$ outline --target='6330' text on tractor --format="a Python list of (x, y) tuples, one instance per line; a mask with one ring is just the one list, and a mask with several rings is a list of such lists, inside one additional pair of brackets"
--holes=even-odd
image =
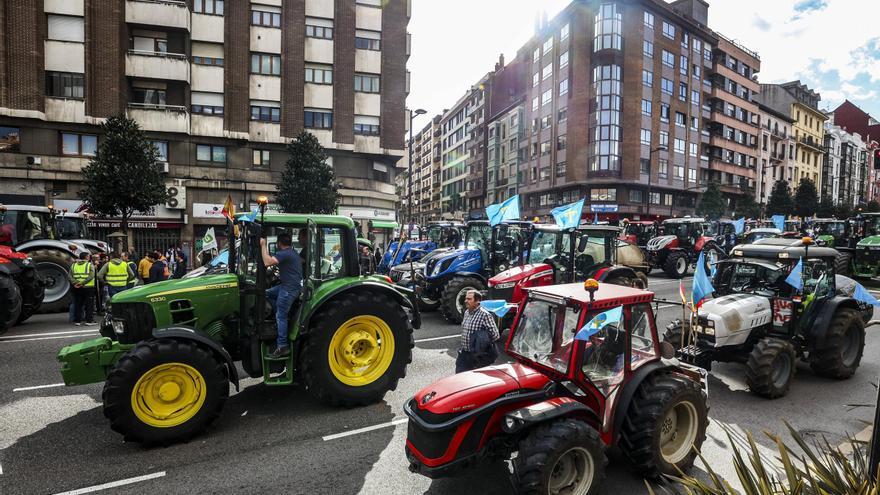
[[(59, 354), (65, 384), (74, 385), (105, 381), (103, 393), (104, 413), (113, 428), (130, 440), (150, 444), (165, 444), (185, 440), (201, 431), (218, 416), (229, 393), (229, 382), (238, 387), (237, 361), (251, 377), (261, 377), (266, 385), (291, 385), (298, 377), (317, 398), (332, 405), (355, 406), (377, 402), (404, 377), (413, 345), (412, 328), (420, 325), (418, 310), (405, 289), (395, 287), (383, 276), (360, 276), (355, 229), (351, 219), (339, 216), (266, 213), (254, 221), (238, 216), (238, 243), (231, 224), (228, 233), (229, 257), (226, 272), (146, 285), (116, 294), (101, 329), (102, 337), (63, 348)], [(276, 323), (266, 299), (266, 290), (278, 283), (275, 269), (265, 269), (260, 252), (260, 239), (290, 232), (295, 240), (301, 228), (307, 230), (305, 245), (294, 244), (305, 260), (303, 289), (289, 316), (290, 356), (274, 359), (269, 356), (276, 336)]]

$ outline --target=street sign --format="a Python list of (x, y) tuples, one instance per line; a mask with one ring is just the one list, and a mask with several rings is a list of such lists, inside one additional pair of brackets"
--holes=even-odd
[(596, 213), (611, 213), (618, 212), (619, 205), (613, 204), (591, 204), (590, 207), (590, 211)]

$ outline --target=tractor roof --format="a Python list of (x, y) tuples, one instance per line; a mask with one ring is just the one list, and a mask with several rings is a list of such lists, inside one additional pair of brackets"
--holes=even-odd
[(678, 218), (668, 219), (663, 222), (665, 224), (694, 223), (704, 223), (708, 221), (704, 218), (700, 217), (695, 217), (691, 218)]
[(2, 205), (8, 211), (25, 211), (45, 213), (50, 213), (48, 207), (43, 206), (21, 205)]
[(758, 228), (754, 228), (749, 231), (751, 233), (767, 233), (782, 234), (782, 231), (776, 228), (770, 227), (756, 227)]
[(815, 218), (817, 219), (808, 220), (812, 223), (829, 223), (840, 222), (844, 222), (847, 221), (843, 219), (829, 218)]
[(653, 225), (657, 222), (649, 220), (648, 220), (641, 220), (637, 221), (629, 221), (628, 224), (631, 225)]
[(753, 243), (736, 247), (733, 252), (734, 257), (773, 259), (797, 259), (808, 255), (809, 258), (836, 258), (840, 252), (832, 248), (812, 245), (806, 250), (801, 239), (783, 238), (768, 238), (758, 240)]
[[(592, 307), (597, 309), (617, 307), (621, 305), (652, 302), (654, 293), (650, 291), (601, 282), (598, 289), (595, 293)], [(590, 295), (584, 288), (584, 283), (565, 284), (526, 289), (533, 295), (568, 300), (583, 304), (590, 303)]]
[(867, 217), (880, 216), (880, 212), (863, 212), (865, 213), (860, 213), (859, 216)]
[[(257, 219), (267, 224), (278, 224), (305, 225), (309, 219), (321, 226), (329, 225), (352, 229), (354, 228), (354, 221), (349, 217), (337, 215), (294, 213), (265, 212), (265, 215), (257, 214)], [(246, 213), (242, 213), (235, 216), (240, 219)]]
[(445, 221), (429, 221), (427, 224), (428, 227), (434, 226), (447, 227), (464, 227), (465, 224), (461, 222)]
[(618, 234), (622, 230), (620, 227), (608, 225), (588, 224), (583, 224), (578, 227), (577, 231), (588, 232), (597, 232)]

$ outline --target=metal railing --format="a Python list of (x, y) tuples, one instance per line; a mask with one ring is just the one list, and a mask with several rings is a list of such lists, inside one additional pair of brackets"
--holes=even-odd
[(146, 110), (155, 110), (173, 112), (187, 112), (187, 106), (175, 105), (159, 104), (136, 102), (128, 102), (128, 107), (130, 108)]
[(164, 52), (160, 52), (144, 50), (129, 49), (127, 54), (134, 55), (168, 58), (182, 60), (187, 60), (187, 54)]

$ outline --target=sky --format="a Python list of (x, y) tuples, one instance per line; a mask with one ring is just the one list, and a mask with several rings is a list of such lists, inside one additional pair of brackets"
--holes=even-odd
[[(759, 53), (761, 60), (760, 83), (776, 83), (798, 79), (821, 94), (820, 109), (833, 109), (847, 98), (880, 120), (880, 0), (709, 0), (709, 27)], [(509, 62), (519, 47), (532, 36), (536, 16), (545, 11), (550, 19), (569, 4), (570, 0), (412, 0), (412, 17), (408, 28), (413, 37), (409, 64), (412, 85), (407, 107), (412, 109), (423, 108), (429, 113), (413, 121), (416, 131), (428, 123), (428, 118), (453, 105), (468, 88), (493, 68), (501, 52)]]

